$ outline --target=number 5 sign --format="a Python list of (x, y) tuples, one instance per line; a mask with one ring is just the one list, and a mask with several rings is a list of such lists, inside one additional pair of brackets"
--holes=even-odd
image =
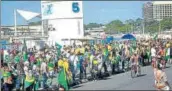
[(78, 13), (80, 10), (78, 2), (73, 2), (72, 5), (72, 10), (74, 13)]

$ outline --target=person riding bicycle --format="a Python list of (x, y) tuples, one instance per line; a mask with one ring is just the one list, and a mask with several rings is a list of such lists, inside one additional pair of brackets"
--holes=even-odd
[(131, 66), (136, 65), (137, 69), (137, 73), (136, 73), (138, 76), (138, 72), (139, 62), (139, 56), (135, 51), (134, 53), (131, 57), (130, 59), (131, 63)]

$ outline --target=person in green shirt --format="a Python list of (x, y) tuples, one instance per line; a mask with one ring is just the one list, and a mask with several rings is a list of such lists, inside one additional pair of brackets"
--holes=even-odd
[(12, 82), (13, 78), (12, 80), (12, 75), (9, 69), (7, 64), (5, 62), (2, 69), (3, 69), (3, 87), (2, 85), (3, 89), (2, 91), (12, 91), (13, 87), (13, 80)]

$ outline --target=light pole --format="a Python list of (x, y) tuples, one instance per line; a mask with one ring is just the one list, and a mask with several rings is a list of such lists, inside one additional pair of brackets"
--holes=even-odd
[(145, 22), (143, 18), (142, 23), (143, 32), (142, 30), (143, 36), (145, 32)]
[(158, 19), (159, 23), (159, 35), (161, 32), (161, 20), (163, 19)]

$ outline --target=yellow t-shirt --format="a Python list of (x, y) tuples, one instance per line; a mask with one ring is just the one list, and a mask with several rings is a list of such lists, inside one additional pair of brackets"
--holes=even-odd
[(66, 58), (63, 62), (63, 66), (66, 72), (68, 72), (69, 68), (69, 64)]
[(26, 81), (31, 83), (35, 81), (35, 79), (32, 75), (31, 77), (27, 75), (26, 76), (26, 80), (25, 78)]
[(109, 44), (108, 46), (108, 51), (111, 51), (112, 49), (112, 48)]
[(59, 68), (61, 66), (62, 68), (63, 64), (63, 60), (59, 60), (58, 63)]
[(171, 46), (170, 45), (168, 42), (166, 45), (167, 48)]
[(80, 52), (80, 48), (76, 48), (75, 50), (75, 54), (78, 54)]
[(93, 60), (93, 64), (96, 65), (98, 64), (98, 61), (97, 60)]
[(84, 47), (80, 49), (80, 52), (84, 54), (85, 52), (85, 48)]

